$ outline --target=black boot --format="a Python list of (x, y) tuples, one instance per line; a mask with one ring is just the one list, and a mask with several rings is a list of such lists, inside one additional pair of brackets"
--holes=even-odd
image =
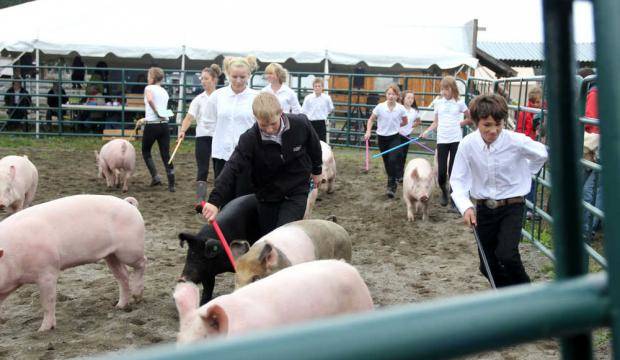
[(389, 178), (387, 188), (386, 195), (391, 199), (395, 197), (397, 186), (396, 178)]
[(447, 206), (448, 202), (448, 192), (445, 184), (441, 186), (440, 185), (441, 192), (442, 192), (440, 201), (440, 205), (443, 206)]
[(175, 192), (175, 178), (174, 171), (175, 170), (171, 169), (167, 171), (168, 187), (169, 192)]
[(202, 211), (202, 207), (203, 207), (202, 203), (206, 201), (207, 188), (207, 184), (206, 181), (197, 181), (196, 186), (196, 203), (195, 208), (196, 212), (201, 213)]
[(154, 186), (161, 185), (161, 180), (158, 174), (157, 175), (157, 170), (155, 166), (154, 162), (152, 158), (148, 158), (144, 160), (146, 161), (145, 162), (148, 170), (152, 178), (152, 180), (149, 186)]

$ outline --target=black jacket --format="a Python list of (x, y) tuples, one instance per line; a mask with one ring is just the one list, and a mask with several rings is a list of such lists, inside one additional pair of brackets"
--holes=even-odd
[(306, 116), (302, 114), (285, 114), (290, 126), (282, 134), (282, 145), (272, 141), (264, 141), (256, 123), (240, 137), (238, 144), (233, 153), (215, 182), (215, 187), (209, 196), (209, 202), (218, 207), (233, 199), (235, 192), (235, 177), (242, 173), (242, 169), (250, 169), (252, 183), (255, 188), (258, 201), (263, 202), (278, 202), (289, 196), (309, 193), (310, 174), (318, 175), (322, 172), (322, 155), (319, 139)]
[[(52, 87), (48, 92), (47, 103), (49, 108), (55, 108), (59, 107), (59, 95)], [(60, 95), (61, 104), (64, 104), (68, 102), (69, 98), (66, 94), (65, 90), (61, 88), (61, 97)]]

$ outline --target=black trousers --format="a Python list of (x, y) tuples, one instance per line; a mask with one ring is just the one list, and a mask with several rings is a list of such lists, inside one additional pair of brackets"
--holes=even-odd
[[(441, 144), (437, 144), (437, 150), (438, 172), (438, 184), (442, 187), (446, 184), (447, 178), (446, 174), (450, 177), (453, 165), (457, 150), (458, 150), (459, 142), (455, 142), (453, 143)], [(448, 155), (450, 156), (449, 163), (448, 162)]]
[[(387, 174), (388, 180), (388, 187), (396, 186), (396, 180), (400, 173), (399, 169), (402, 165), (402, 152), (398, 149), (383, 155), (382, 157), (385, 169)], [(382, 152), (397, 146), (400, 145), (400, 134), (396, 134), (388, 136), (384, 136), (378, 135), (378, 143), (380, 151)]]
[[(402, 179), (404, 175), (404, 170), (406, 166), (406, 160), (408, 153), (410, 145), (410, 143), (401, 148), (402, 158), (401, 166), (400, 166), (397, 178)], [(410, 141), (409, 138), (399, 134), (400, 143), (402, 144)]]
[(266, 234), (278, 227), (291, 222), (303, 219), (306, 208), (308, 194), (302, 194), (285, 197), (285, 199), (279, 202), (258, 202), (258, 211), (260, 228), (262, 234)]
[[(195, 157), (197, 165), (197, 181), (207, 181), (209, 170), (209, 164), (211, 156), (212, 148), (212, 136), (202, 136), (196, 138), (195, 145)], [(214, 167), (215, 170), (215, 164)]]
[(170, 158), (170, 133), (168, 123), (157, 123), (151, 124), (147, 123), (144, 128), (141, 151), (145, 162), (152, 158), (151, 153), (151, 149), (154, 143), (157, 142), (162, 160), (167, 174), (173, 173), (173, 165), (168, 165)]
[(309, 121), (316, 132), (320, 140), (326, 142), (326, 121), (324, 120), (311, 120), (313, 121)]
[[(243, 169), (241, 173), (236, 176), (235, 181), (235, 195), (233, 198), (235, 198), (255, 192), (251, 180), (251, 173), (249, 168), (247, 169)], [(215, 158), (213, 158), (214, 176), (215, 181), (224, 168), (226, 164), (226, 160)], [(223, 204), (222, 203), (221, 207), (225, 206), (227, 202)]]
[[(521, 229), (524, 212), (524, 204), (511, 204), (494, 209), (490, 209), (483, 205), (478, 205), (476, 209), (477, 224), (477, 231), (496, 285), (500, 287), (531, 282), (524, 268), (520, 256), (518, 247), (521, 236)], [(481, 273), (488, 278), (480, 252), (479, 251)]]

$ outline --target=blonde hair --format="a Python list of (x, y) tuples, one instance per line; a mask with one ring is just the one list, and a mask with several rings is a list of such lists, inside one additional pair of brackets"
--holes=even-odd
[(385, 93), (387, 94), (387, 93), (390, 89), (394, 91), (398, 100), (400, 97), (400, 89), (398, 85), (394, 83), (391, 83), (386, 89)]
[(265, 72), (266, 73), (271, 73), (275, 74), (278, 80), (281, 84), (283, 84), (287, 81), (288, 77), (288, 71), (281, 65), (277, 63), (271, 63), (266, 67)]
[(252, 106), (253, 113), (256, 118), (260, 120), (267, 120), (279, 115), (283, 112), (279, 101), (276, 96), (270, 93), (266, 92), (262, 92), (258, 95), (257, 95), (253, 101)]
[(313, 81), (313, 86), (318, 83), (322, 85), (323, 85), (324, 81), (324, 78), (320, 77), (315, 77), (315, 79)]
[(158, 67), (151, 67), (150, 69), (149, 67), (148, 73), (153, 79), (155, 82), (156, 83), (160, 82), (163, 80), (164, 76), (164, 72), (162, 68)]
[(443, 90), (443, 88), (447, 88), (451, 89), (452, 93), (452, 98), (456, 100), (458, 100), (460, 96), (460, 95), (456, 81), (456, 79), (452, 76), (445, 76), (441, 81), (440, 86)]
[(232, 67), (244, 67), (248, 72), (249, 75), (258, 68), (256, 57), (252, 56), (248, 56), (246, 57), (225, 57), (223, 61), (224, 72), (228, 78)]
[(530, 101), (537, 100), (541, 100), (542, 98), (542, 91), (540, 87), (537, 86), (533, 88), (528, 92), (528, 100)]
[(222, 72), (220, 67), (216, 64), (213, 64), (208, 67), (205, 67), (202, 71), (202, 73), (206, 73), (210, 75), (213, 79), (217, 80)]

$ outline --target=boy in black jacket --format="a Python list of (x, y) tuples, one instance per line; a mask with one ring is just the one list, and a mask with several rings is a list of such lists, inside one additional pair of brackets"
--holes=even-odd
[(319, 139), (306, 116), (302, 114), (283, 114), (279, 101), (273, 94), (262, 92), (255, 98), (252, 107), (257, 122), (240, 137), (237, 147), (215, 182), (215, 186), (209, 197), (208, 203), (203, 207), (203, 216), (210, 221), (214, 220), (220, 207), (233, 199), (235, 192), (235, 177), (242, 173), (242, 169), (250, 169), (252, 182), (258, 203), (259, 222), (261, 226), (261, 232), (265, 234), (280, 226), (303, 218), (309, 189), (309, 180), (311, 176), (315, 186), (319, 185), (319, 176), (322, 170), (322, 157)]

